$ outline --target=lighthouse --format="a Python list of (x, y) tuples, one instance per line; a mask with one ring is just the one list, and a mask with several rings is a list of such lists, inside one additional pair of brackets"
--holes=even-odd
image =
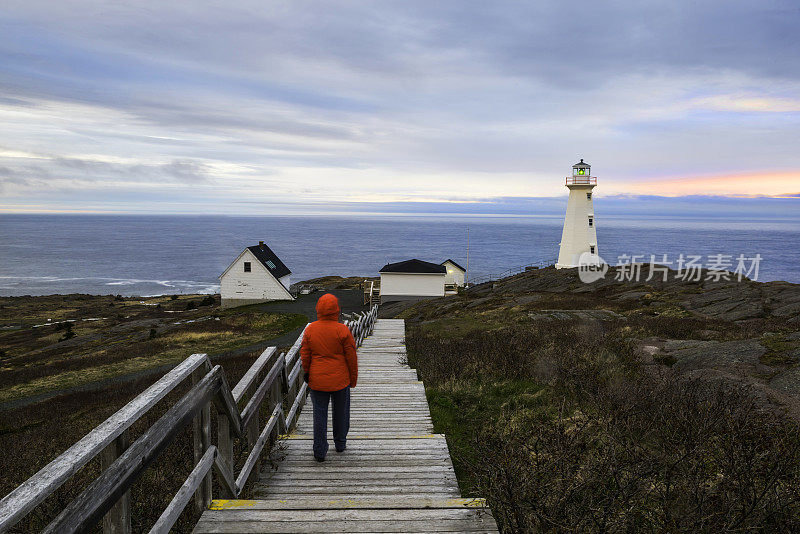
[(569, 190), (569, 196), (560, 245), (560, 249), (556, 268), (564, 268), (577, 267), (582, 254), (598, 255), (595, 220), (593, 207), (592, 192), (597, 183), (597, 179), (590, 174), (591, 166), (582, 159), (572, 167), (572, 175), (566, 178), (566, 186)]

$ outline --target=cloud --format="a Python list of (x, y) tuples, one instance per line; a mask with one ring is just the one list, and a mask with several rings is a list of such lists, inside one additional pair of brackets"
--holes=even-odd
[[(253, 197), (267, 203), (301, 204), (344, 200), (553, 196), (562, 193), (562, 177), (580, 156), (593, 163), (607, 193), (657, 192), (658, 182), (684, 176), (778, 175), (799, 168), (800, 95), (800, 11), (793, 1), (728, 0), (659, 2), (654, 1), (498, 3), (454, 0), (438, 2), (291, 2), (167, 3), (151, 1), (112, 5), (98, 0), (77, 0), (69, 3), (8, 1), (0, 15), (0, 96), (1, 144), (9, 151), (47, 155), (44, 159), (0, 158), (5, 196), (22, 204), (24, 195), (83, 190), (85, 195), (125, 184), (150, 191), (153, 201), (175, 189), (201, 191), (211, 202)], [(706, 192), (707, 181), (684, 181), (678, 194)], [(761, 194), (759, 181), (739, 183), (731, 194)], [(789, 194), (796, 190), (791, 183), (773, 181), (769, 194)]]
[(6, 165), (0, 167), (0, 189), (32, 189), (50, 187), (65, 189), (83, 188), (88, 184), (100, 184), (104, 187), (112, 187), (132, 183), (161, 185), (165, 182), (191, 185), (208, 183), (211, 179), (209, 166), (199, 162), (187, 160), (175, 160), (164, 163), (153, 163), (106, 161), (98, 159), (55, 157), (27, 154), (12, 158), (0, 152), (0, 161), (5, 161)]

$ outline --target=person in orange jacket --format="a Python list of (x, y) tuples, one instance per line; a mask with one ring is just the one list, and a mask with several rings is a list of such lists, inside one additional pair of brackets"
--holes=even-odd
[(300, 350), (305, 379), (309, 386), (313, 407), (314, 429), (313, 452), (317, 461), (324, 461), (329, 447), (327, 439), (327, 423), (328, 405), (332, 400), (332, 421), (334, 442), (337, 452), (345, 451), (350, 417), (350, 388), (356, 387), (358, 371), (358, 365), (355, 341), (348, 327), (339, 322), (340, 309), (338, 300), (333, 294), (325, 294), (320, 297), (316, 305), (317, 321), (310, 323), (305, 330)]

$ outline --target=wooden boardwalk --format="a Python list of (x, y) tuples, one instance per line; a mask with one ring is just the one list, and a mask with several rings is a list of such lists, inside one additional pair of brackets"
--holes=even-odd
[(312, 456), (312, 411), (310, 406), (301, 413), (295, 432), (273, 453), (274, 466), (264, 468), (254, 489), (256, 500), (217, 500), (202, 516), (195, 529), (195, 533), (304, 532), (497, 532), (495, 521), (482, 499), (461, 499), (444, 435), (434, 435), (423, 384), (417, 380), (416, 372), (405, 364), (404, 320), (377, 320), (373, 334), (359, 348), (359, 381), (351, 396), (351, 424), (346, 452), (337, 453), (333, 447), (330, 420), (328, 427), (331, 447), (325, 462), (317, 463)]

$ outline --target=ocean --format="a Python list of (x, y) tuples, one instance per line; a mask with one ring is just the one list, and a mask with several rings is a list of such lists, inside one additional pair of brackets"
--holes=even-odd
[[(385, 263), (415, 258), (439, 263), (449, 258), (467, 266), (467, 231), (469, 230), (469, 278), (495, 274), (517, 266), (540, 262), (553, 263), (558, 255), (562, 217), (453, 217), (406, 216), (390, 217), (346, 216), (262, 217), (104, 215), (0, 215), (0, 296), (84, 293), (92, 294), (151, 295), (179, 293), (217, 293), (218, 277), (244, 247), (265, 241), (293, 272), (292, 282), (326, 275), (375, 276)], [(800, 282), (800, 220), (676, 219), (605, 217), (597, 221), (599, 254), (610, 264), (617, 264), (620, 256), (640, 255), (647, 262), (653, 253), (659, 260), (676, 261), (680, 254), (702, 256), (704, 265), (716, 254), (751, 257), (760, 256), (758, 280)]]

